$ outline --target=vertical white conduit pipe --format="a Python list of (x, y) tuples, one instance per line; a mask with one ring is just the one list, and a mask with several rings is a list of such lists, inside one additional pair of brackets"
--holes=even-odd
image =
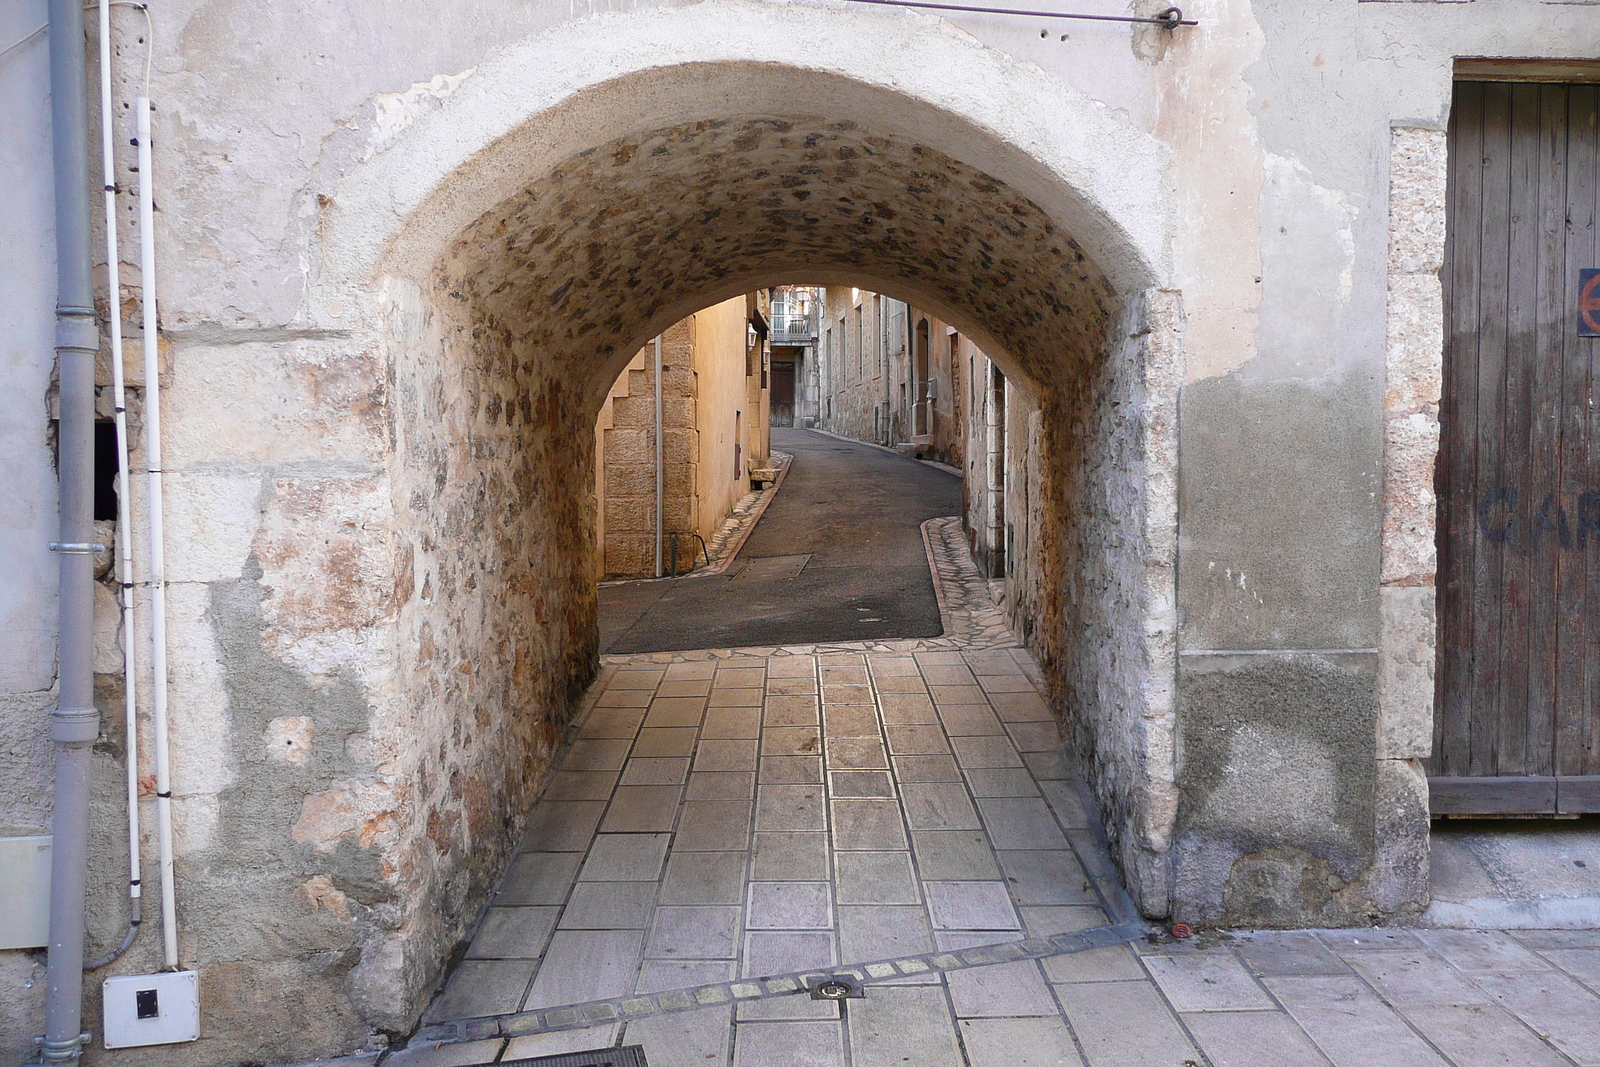
[(118, 242), (111, 75), (110, 0), (99, 0), (99, 40), (104, 200), (108, 275), (108, 322), (112, 364), (114, 419), (117, 433), (118, 482), (117, 566), (125, 683), (126, 787), (128, 811), (129, 885), (129, 928), (121, 945), (109, 957), (89, 964), (89, 969), (105, 965), (121, 955), (131, 943), (141, 922), (142, 900), (138, 794), (138, 766), (133, 549), (131, 509), (131, 489), (120, 293), (120, 262)]
[(176, 971), (178, 964), (171, 815), (171, 791), (168, 741), (162, 464), (160, 446), (158, 327), (153, 219), (153, 181), (149, 98), (141, 95), (135, 102), (138, 140), (142, 310), (145, 387), (144, 418), (148, 482), (149, 576), (152, 641), (151, 660), (158, 843), (161, 884), (164, 968)]
[(658, 334), (654, 340), (654, 363), (653, 370), (654, 392), (654, 452), (655, 474), (655, 502), (654, 517), (655, 539), (654, 567), (655, 577), (660, 578), (663, 574), (663, 503), (664, 485), (662, 432), (663, 428), (663, 392), (662, 383), (663, 337)]

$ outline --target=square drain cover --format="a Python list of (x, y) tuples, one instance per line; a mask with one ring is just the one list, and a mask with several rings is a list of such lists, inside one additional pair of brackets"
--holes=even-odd
[(649, 1067), (641, 1045), (560, 1054), (537, 1058), (503, 1061), (500, 1067)]

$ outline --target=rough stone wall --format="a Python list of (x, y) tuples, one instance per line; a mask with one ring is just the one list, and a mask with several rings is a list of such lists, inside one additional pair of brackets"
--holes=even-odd
[[(882, 444), (891, 443), (883, 423), (886, 388), (893, 389), (892, 380), (887, 386), (873, 292), (857, 289), (858, 299), (853, 299), (851, 286), (830, 286), (819, 289), (819, 319), (821, 334), (819, 349), (826, 363), (824, 373), (823, 429), (860, 441)], [(891, 343), (889, 364), (900, 358)]]

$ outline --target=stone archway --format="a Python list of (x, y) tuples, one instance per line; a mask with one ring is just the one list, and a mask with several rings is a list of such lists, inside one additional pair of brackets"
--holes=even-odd
[(437, 110), (384, 139), (323, 198), (320, 272), (310, 297), (311, 319), (385, 354), (390, 447), (364, 521), (386, 531), (395, 589), (383, 640), (373, 643), (372, 731), (394, 755), (370, 790), (395, 799), (371, 845), (401, 905), (373, 923), (355, 979), (362, 1014), (373, 1024), (400, 1027), (501, 866), (596, 658), (590, 517), (592, 419), (606, 388), (645, 339), (694, 309), (760, 285), (794, 281), (857, 283), (936, 311), (989, 350), (1019, 388), (1029, 413), (1019, 452), (1029, 502), (1012, 610), (1093, 770), (1094, 784), (1133, 892), (1151, 915), (1167, 910), (1165, 857), (1176, 805), (1172, 766), (1176, 403), (1182, 360), (1178, 296), (1166, 290), (1165, 157), (1154, 141), (1089, 99), (932, 21), (716, 1), (687, 9), (575, 23), (518, 45), (475, 71)]

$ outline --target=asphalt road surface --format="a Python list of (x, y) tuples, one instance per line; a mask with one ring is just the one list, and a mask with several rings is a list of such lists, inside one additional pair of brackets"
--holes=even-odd
[(603, 651), (620, 653), (938, 636), (943, 632), (919, 525), (927, 519), (961, 513), (961, 479), (938, 468), (876, 448), (804, 430), (773, 428), (772, 448), (795, 456), (784, 482), (732, 565), (719, 576), (607, 586), (600, 589), (600, 636)]

